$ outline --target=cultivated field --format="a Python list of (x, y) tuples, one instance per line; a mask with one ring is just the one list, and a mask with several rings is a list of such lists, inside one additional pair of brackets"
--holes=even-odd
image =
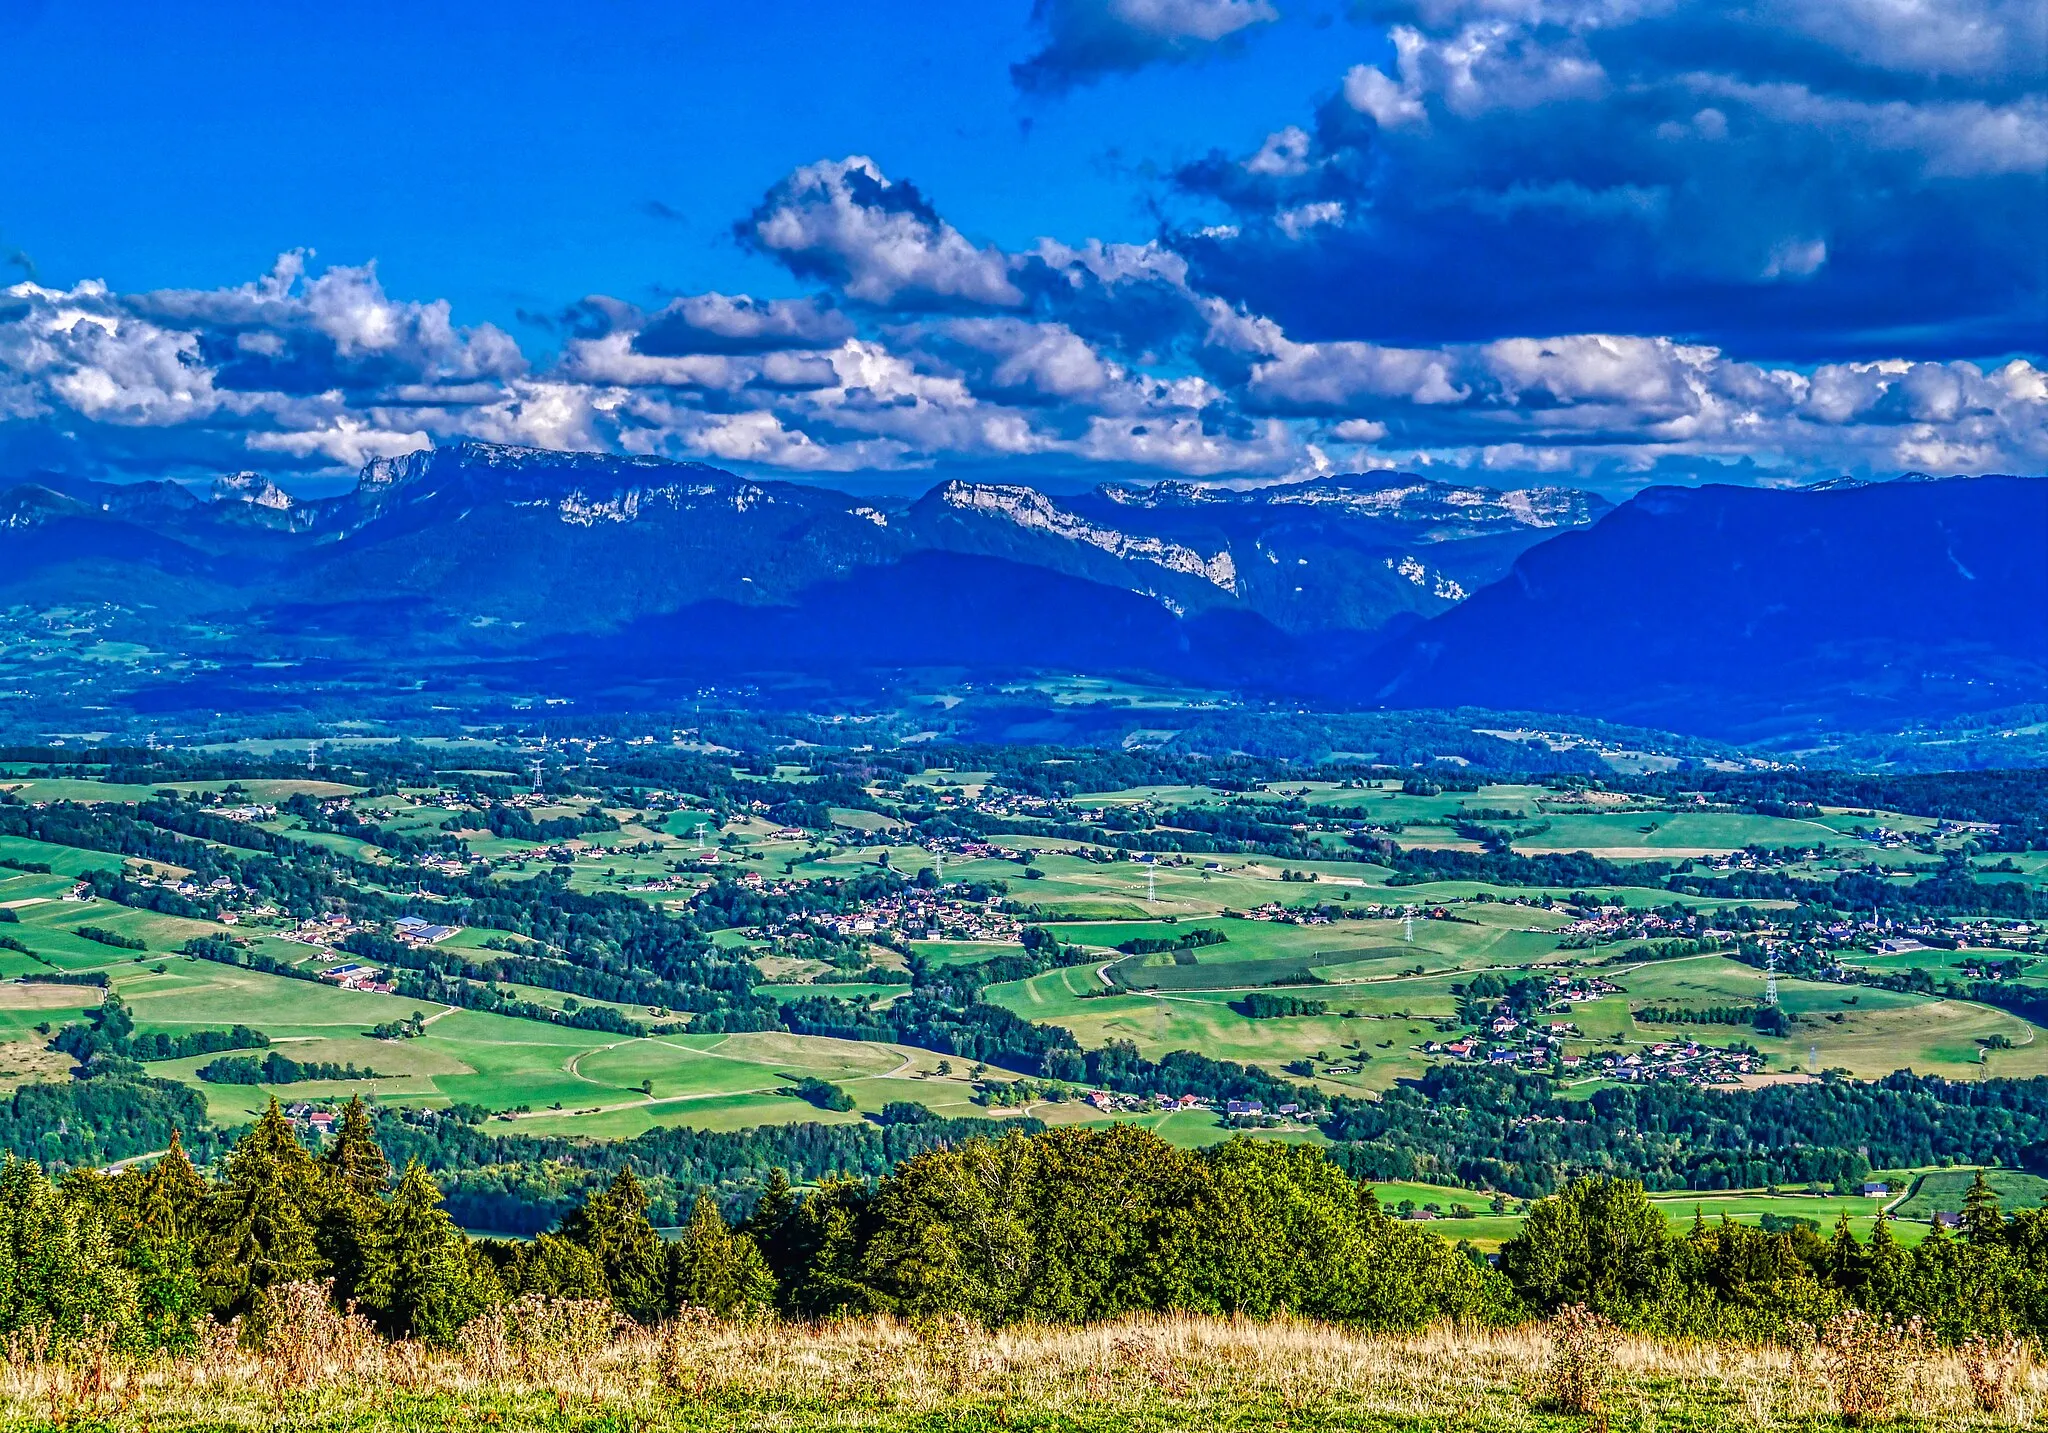
[[(1742, 1025), (1648, 1023), (1640, 1011), (1754, 1007), (1763, 998), (1764, 972), (1720, 953), (1641, 961), (1624, 942), (1566, 947), (1561, 902), (1573, 892), (1450, 880), (1393, 886), (1388, 867), (1344, 859), (1338, 833), (1314, 833), (1333, 859), (1284, 861), (1251, 854), (1124, 859), (1103, 844), (1049, 835), (1002, 836), (1005, 847), (1034, 852), (1030, 871), (992, 854), (935, 854), (873, 810), (834, 807), (832, 827), (792, 832), (761, 812), (652, 811), (563, 797), (525, 808), (531, 820), (609, 814), (617, 830), (555, 842), (544, 860), (524, 841), (466, 827), (443, 787), (405, 786), (354, 801), (388, 832), (439, 840), (452, 833), (504, 883), (557, 871), (575, 891), (624, 893), (679, 909), (715, 878), (699, 864), (776, 883), (940, 867), (947, 883), (1000, 883), (1014, 912), (1089, 954), (1088, 961), (986, 989), (983, 997), (1028, 1019), (1063, 1025), (1087, 1047), (1128, 1039), (1147, 1057), (1186, 1049), (1283, 1073), (1331, 1096), (1369, 1096), (1442, 1060), (1417, 1048), (1459, 1034), (1460, 990), (1477, 977), (1599, 979), (1619, 988), (1572, 1006), (1562, 1052), (1590, 1061), (1688, 1038), (1754, 1045), (1777, 1078), (1833, 1068), (1870, 1078), (1904, 1068), (1960, 1079), (2048, 1074), (2048, 1040), (2025, 1018), (1964, 1000), (1781, 977), (1778, 997), (1795, 1028), (1773, 1037)], [(769, 1033), (631, 1037), (351, 990), (190, 959), (177, 947), (223, 926), (65, 898), (79, 873), (123, 864), (107, 853), (0, 837), (0, 932), (27, 950), (0, 949), (0, 975), (104, 972), (145, 1032), (179, 1033), (251, 1024), (294, 1060), (355, 1064), (377, 1078), (268, 1087), (199, 1083), (200, 1058), (157, 1063), (151, 1072), (193, 1084), (219, 1122), (242, 1122), (272, 1096), (328, 1100), (359, 1092), (390, 1104), (472, 1104), (505, 1117), (490, 1129), (616, 1137), (670, 1124), (724, 1129), (807, 1120), (856, 1121), (900, 1100), (946, 1115), (984, 1114), (963, 1060), (895, 1044)], [(1137, 786), (1071, 798), (1075, 809), (1132, 813), (1186, 807), (1261, 811), (1276, 821), (1336, 813), (1393, 831), (1404, 848), (1482, 850), (1460, 827), (1509, 833), (1516, 853), (1586, 851), (1616, 860), (1724, 857), (1749, 847), (1830, 845), (1794, 868), (1818, 876), (1861, 863), (1900, 870), (1960, 844), (1928, 821), (1895, 813), (1835, 812), (1804, 820), (1658, 807), (1635, 798), (1516, 785), (1415, 796), (1388, 785), (1307, 781), (1238, 795), (1202, 786)], [(0, 984), (0, 1086), (63, 1072), (42, 1041), (99, 1001), (90, 986)], [(820, 994), (887, 1005), (908, 987), (876, 982), (806, 985), (825, 964), (781, 955), (772, 936), (721, 930), (717, 943), (750, 952), (777, 1002)], [(160, 788), (26, 777), (7, 782), (25, 800), (141, 801)], [(1977, 958), (1967, 950), (1854, 955), (1860, 967), (1961, 977)], [(966, 803), (984, 796), (991, 772), (930, 770), (903, 779), (905, 789)], [(383, 867), (389, 853), (357, 837), (312, 831), (288, 813), (263, 828)], [(910, 943), (930, 965), (965, 966), (1020, 948), (1006, 940), (947, 939)], [(1340, 911), (1378, 904), (1426, 915), (1304, 923), (1248, 918), (1250, 912), (1324, 904)], [(1131, 1114), (1178, 1143), (1209, 1143), (1228, 1132), (1211, 1112)], [(339, 958), (245, 921), (234, 934), (310, 973)], [(347, 796), (358, 787), (285, 779), (242, 783), (249, 800)], [(652, 1018), (641, 1007), (516, 984), (507, 993), (551, 1010), (607, 1005), (629, 1018)], [(1261, 990), (1322, 1002), (1323, 1013), (1251, 1019), (1245, 997)], [(1672, 904), (1672, 893), (1645, 885), (1581, 893), (1635, 911)], [(1198, 929), (1227, 937), (1177, 954), (1127, 954), (1116, 947), (1137, 940), (1174, 940)], [(1047, 1097), (1021, 1111), (1055, 1123), (1106, 1118), (1072, 1097)], [(792, 1093), (806, 1077), (839, 1085), (854, 1108), (826, 1111)], [(445, 947), (481, 959), (500, 931), (470, 926)], [(371, 1040), (370, 1027), (417, 1016), (427, 1023), (419, 1039)], [(95, 926), (147, 947), (126, 951), (78, 935)], [(875, 944), (865, 958), (895, 971), (906, 964), (898, 949)], [(479, 749), (476, 768), (506, 774), (515, 766)], [(2021, 878), (2048, 874), (2048, 858), (2026, 856)], [(1491, 1210), (1458, 1230), (1490, 1238)], [(1266, 1137), (1315, 1140), (1314, 1130), (1281, 1127)], [(218, 792), (223, 782), (175, 782), (179, 791)], [(1566, 1089), (1590, 1094), (1600, 1080), (1588, 1071)], [(777, 779), (803, 784), (800, 768), (780, 767)], [(1029, 1073), (990, 1069), (985, 1082)]]

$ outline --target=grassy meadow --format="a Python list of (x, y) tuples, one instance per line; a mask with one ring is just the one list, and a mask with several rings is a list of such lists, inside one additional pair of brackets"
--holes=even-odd
[[(1330, 1095), (1366, 1096), (1425, 1073), (1434, 1059), (1415, 1048), (1452, 1027), (1459, 985), (1484, 971), (1510, 980), (1586, 967), (1622, 990), (1573, 1008), (1570, 1052), (1593, 1057), (1683, 1037), (1755, 1043), (1781, 1078), (1816, 1067), (1873, 1078), (1903, 1067), (1959, 1079), (2048, 1074), (2048, 1044), (2026, 1020), (1968, 1002), (1782, 979), (1781, 1001), (1798, 1025), (1780, 1039), (1744, 1027), (1653, 1024), (1634, 1018), (1640, 1009), (1755, 1003), (1763, 973), (1721, 955), (1632, 963), (1619, 947), (1561, 950), (1562, 915), (1534, 903), (1545, 893), (1455, 882), (1389, 888), (1386, 868), (1344, 860), (1293, 862), (1246, 856), (1117, 860), (1086, 842), (1027, 836), (1000, 840), (1039, 852), (1030, 877), (1014, 861), (946, 859), (947, 880), (1000, 881), (1033, 918), (1098, 959), (987, 990), (986, 998), (1026, 1018), (1064, 1025), (1087, 1047), (1128, 1039), (1149, 1057), (1181, 1049), (1293, 1073)], [(272, 1095), (327, 1099), (355, 1092), (405, 1105), (468, 1102), (509, 1117), (491, 1128), (615, 1137), (670, 1124), (722, 1129), (811, 1119), (859, 1120), (900, 1099), (949, 1115), (982, 1113), (959, 1061), (904, 1047), (790, 1035), (666, 1036), (635, 1039), (354, 991), (183, 958), (176, 947), (219, 926), (63, 898), (76, 875), (119, 860), (105, 853), (0, 837), (0, 861), (50, 866), (47, 875), (0, 866), (1, 929), (31, 952), (0, 950), (0, 1086), (61, 1073), (43, 1030), (79, 1017), (99, 999), (91, 988), (22, 985), (8, 978), (43, 971), (104, 972), (146, 1031), (183, 1032), (245, 1023), (267, 1032), (292, 1059), (357, 1064), (378, 1078), (277, 1087), (205, 1085), (193, 1073), (204, 1059), (163, 1062), (153, 1072), (194, 1084), (218, 1121), (240, 1123)], [(1751, 845), (1834, 843), (1862, 860), (1857, 825), (1926, 832), (1932, 824), (1893, 814), (1831, 813), (1812, 821), (1657, 808), (1631, 799), (1512, 785), (1425, 797), (1382, 786), (1306, 781), (1252, 794), (1399, 827), (1403, 844), (1459, 844), (1451, 821), (1548, 828), (1516, 837), (1517, 851), (1588, 850), (1618, 859), (1723, 853)], [(709, 812), (610, 809), (622, 829), (571, 842), (570, 887), (679, 903), (712, 877), (671, 868), (696, 853)], [(889, 823), (871, 812), (841, 811), (846, 827), (791, 839), (765, 817), (734, 819), (705, 843), (725, 867), (799, 879), (936, 865), (921, 847), (879, 844)], [(1233, 913), (1316, 903), (1448, 904), (1452, 919), (1371, 919), (1295, 925)], [(392, 832), (436, 836), (452, 821), (435, 788), (409, 787), (359, 803)], [(1204, 786), (1159, 786), (1087, 794), (1078, 806), (1222, 806), (1237, 798)], [(142, 800), (154, 789), (28, 777), (6, 782), (26, 799)], [(459, 832), (508, 882), (536, 875), (527, 842)], [(758, 988), (777, 1001), (817, 994), (894, 1001), (906, 986), (775, 983)], [(1326, 1003), (1324, 1014), (1252, 1020), (1243, 997), (1265, 987)], [(739, 932), (719, 932), (719, 944), (754, 949), (763, 976), (800, 983), (825, 967), (782, 957)], [(1177, 1142), (1206, 1143), (1225, 1134), (1212, 1114), (1135, 1115)], [(999, 942), (917, 941), (918, 953), (938, 965), (971, 963), (1016, 947)], [(1172, 939), (1201, 927), (1228, 939), (1176, 955), (1125, 955), (1115, 947), (1133, 939)], [(289, 815), (269, 829), (382, 865), (385, 853), (357, 839), (307, 832)], [(928, 770), (907, 784), (974, 798), (990, 772)], [(283, 780), (243, 783), (255, 800), (351, 792), (332, 783)], [(825, 1112), (788, 1092), (807, 1076), (842, 1086), (855, 1108)], [(315, 970), (331, 957), (242, 926), (267, 954)], [(1043, 1100), (1027, 1112), (1057, 1122), (1105, 1118), (1076, 1100)], [(369, 1028), (417, 1014), (429, 1022), (417, 1040), (370, 1040)], [(1930, 952), (1870, 960), (1955, 970), (1967, 953)], [(144, 952), (113, 949), (75, 934), (88, 924), (144, 941)], [(1669, 902), (1670, 893), (1650, 887), (1601, 892), (1636, 907)], [(479, 950), (496, 932), (472, 927), (453, 937), (449, 949)], [(518, 997), (561, 1010), (569, 996), (520, 985)], [(533, 810), (539, 820), (594, 809), (574, 801)], [(898, 953), (875, 947), (881, 965), (901, 966)], [(1319, 878), (1283, 882), (1283, 869)]]
[[(1085, 1327), (1021, 1327), (987, 1333), (961, 1324), (865, 1319), (818, 1325), (711, 1322), (542, 1341), (479, 1335), (451, 1351), (286, 1327), (261, 1350), (218, 1349), (202, 1359), (13, 1364), (0, 1381), (0, 1423), (19, 1429), (91, 1428), (114, 1433), (213, 1433), (228, 1430), (587, 1430), (591, 1433), (705, 1433), (755, 1429), (900, 1433), (998, 1429), (1276, 1433), (1540, 1433), (1591, 1428), (1668, 1433), (1735, 1428), (1764, 1433), (1837, 1427), (1838, 1383), (1830, 1360), (1782, 1347), (1620, 1338), (1599, 1364), (1592, 1415), (1559, 1406), (1560, 1344), (1546, 1325), (1377, 1335), (1299, 1320), (1136, 1317)], [(1981, 1409), (1965, 1353), (1927, 1350), (1904, 1358), (1885, 1427), (1938, 1430), (2031, 1426), (2048, 1395), (2048, 1373), (2023, 1360), (1993, 1414)]]

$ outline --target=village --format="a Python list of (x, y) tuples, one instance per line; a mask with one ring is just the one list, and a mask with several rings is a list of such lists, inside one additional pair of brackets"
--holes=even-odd
[(1634, 1050), (1572, 1053), (1566, 1042), (1585, 1043), (1584, 1031), (1568, 1017), (1572, 1007), (1623, 992), (1620, 985), (1582, 972), (1548, 977), (1540, 1010), (1525, 1017), (1501, 1002), (1476, 1032), (1448, 1041), (1427, 1041), (1415, 1047), (1421, 1053), (1492, 1067), (1550, 1072), (1565, 1077), (1580, 1075), (1627, 1082), (1671, 1081), (1701, 1087), (1736, 1084), (1745, 1076), (1762, 1073), (1765, 1067), (1761, 1053), (1741, 1042), (1729, 1047), (1710, 1046), (1691, 1039), (1655, 1042)]

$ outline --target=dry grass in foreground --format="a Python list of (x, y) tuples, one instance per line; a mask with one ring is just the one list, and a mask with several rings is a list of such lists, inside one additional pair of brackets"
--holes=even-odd
[(117, 1429), (161, 1433), (192, 1429), (489, 1430), (1127, 1429), (1617, 1430), (2034, 1427), (2048, 1404), (2048, 1379), (2016, 1344), (1939, 1353), (1887, 1334), (1849, 1328), (1804, 1349), (1658, 1342), (1618, 1337), (1581, 1319), (1504, 1331), (1443, 1328), (1412, 1336), (1367, 1336), (1306, 1322), (1144, 1317), (1084, 1328), (1021, 1328), (986, 1334), (959, 1322), (848, 1321), (824, 1325), (684, 1321), (660, 1330), (615, 1332), (607, 1306), (530, 1299), (471, 1325), (457, 1351), (391, 1342), (307, 1299), (279, 1307), (256, 1353), (223, 1329), (192, 1358), (132, 1362), (89, 1350), (62, 1362), (40, 1356), (33, 1338), (14, 1337), (0, 1385), (0, 1419), (7, 1428)]

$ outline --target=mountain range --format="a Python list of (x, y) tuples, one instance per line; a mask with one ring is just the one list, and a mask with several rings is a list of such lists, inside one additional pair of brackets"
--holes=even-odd
[[(173, 482), (107, 485), (46, 477), (0, 489), (0, 603), (42, 611), (101, 604), (123, 612), (156, 650), (206, 647), (210, 664), (405, 661), (445, 672), (469, 663), (528, 664), (537, 681), (572, 687), (680, 679), (715, 683), (768, 673), (838, 676), (911, 666), (996, 675), (1032, 669), (1142, 673), (1219, 688), (1361, 705), (1482, 705), (1616, 717), (1687, 730), (1731, 729), (1773, 719), (1871, 720), (2040, 699), (2048, 685), (2048, 483), (2020, 478), (1948, 479), (1793, 490), (1652, 488), (1620, 505), (1564, 486), (1509, 491), (1378, 472), (1243, 489), (1169, 482), (1056, 497), (1019, 485), (948, 481), (912, 501), (874, 501), (808, 484), (752, 480), (702, 464), (464, 443), (368, 464), (350, 493), (306, 502), (251, 473), (222, 477), (205, 496)], [(164, 670), (150, 699), (174, 706), (179, 674)]]

